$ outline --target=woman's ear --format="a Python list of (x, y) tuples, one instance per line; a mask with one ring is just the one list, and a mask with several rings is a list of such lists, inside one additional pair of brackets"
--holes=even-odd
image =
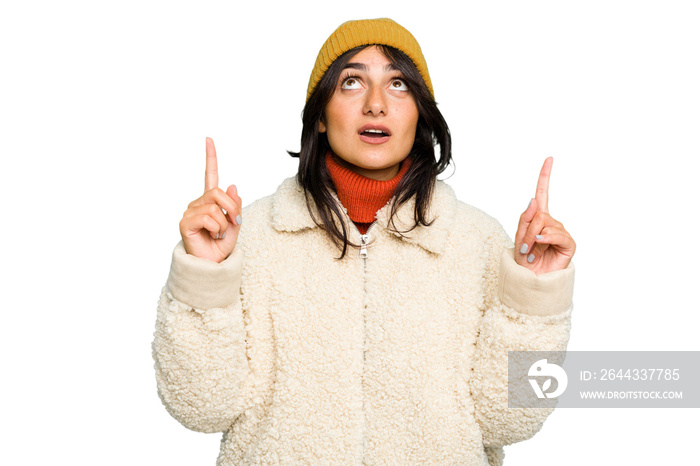
[(318, 126), (318, 132), (321, 133), (325, 133), (327, 129), (325, 124), (323, 120), (323, 116), (322, 116), (319, 121)]

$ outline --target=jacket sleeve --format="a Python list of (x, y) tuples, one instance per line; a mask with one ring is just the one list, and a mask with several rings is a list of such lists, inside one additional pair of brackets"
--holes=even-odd
[(159, 299), (156, 326), (152, 347), (159, 396), (169, 413), (186, 427), (200, 432), (217, 432), (227, 430), (245, 408), (246, 381), (249, 371), (246, 349), (245, 329), (241, 305), (240, 288), (242, 253), (237, 247), (228, 258), (219, 264), (187, 254), (181, 241), (174, 250), (169, 277)]
[(472, 394), (475, 404), (475, 416), (482, 430), (483, 442), (486, 447), (497, 448), (527, 439), (538, 432), (553, 409), (533, 408), (508, 408), (508, 351), (565, 351), (569, 339), (574, 276), (573, 262), (566, 269), (538, 275), (515, 262), (512, 244), (503, 231), (501, 236), (492, 242), (486, 276), (486, 297), (476, 345), (471, 387)]

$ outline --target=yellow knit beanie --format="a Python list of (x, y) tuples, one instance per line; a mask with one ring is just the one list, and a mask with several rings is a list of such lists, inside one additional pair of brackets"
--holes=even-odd
[(360, 20), (347, 21), (339, 26), (326, 41), (320, 50), (311, 74), (307, 90), (307, 101), (324, 74), (332, 63), (345, 52), (359, 46), (368, 45), (385, 45), (393, 47), (405, 53), (413, 61), (434, 99), (434, 94), (425, 59), (418, 43), (411, 33), (399, 24), (388, 18)]

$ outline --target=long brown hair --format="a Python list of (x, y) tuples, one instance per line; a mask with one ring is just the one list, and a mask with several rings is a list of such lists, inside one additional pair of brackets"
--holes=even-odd
[[(378, 49), (403, 75), (417, 106), (419, 115), (414, 144), (408, 155), (413, 162), (395, 189), (390, 217), (393, 230), (399, 234), (409, 232), (419, 225), (429, 226), (433, 222), (426, 219), (428, 206), (433, 192), (437, 175), (443, 172), (452, 161), (450, 131), (435, 101), (416, 67), (407, 55), (393, 47), (377, 45)], [(325, 164), (325, 154), (331, 150), (325, 133), (319, 133), (318, 128), (325, 108), (335, 92), (340, 75), (353, 56), (368, 46), (361, 46), (349, 50), (334, 61), (325, 73), (306, 103), (302, 116), (301, 148), (299, 152), (287, 152), (293, 157), (299, 157), (297, 181), (304, 190), (308, 209), (314, 222), (328, 233), (331, 239), (342, 251), (339, 260), (345, 256), (348, 246), (359, 247), (349, 240), (344, 222), (334, 222), (332, 217), (342, 218), (341, 207), (330, 194), (336, 189)], [(393, 221), (397, 208), (416, 195), (414, 214), (414, 225), (406, 231), (396, 231)], [(436, 161), (435, 145), (440, 146), (440, 154)], [(320, 220), (316, 218), (312, 204), (317, 208)]]

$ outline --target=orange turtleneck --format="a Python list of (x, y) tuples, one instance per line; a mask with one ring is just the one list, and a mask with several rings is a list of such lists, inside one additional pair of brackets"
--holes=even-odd
[(361, 234), (365, 234), (370, 225), (375, 221), (376, 212), (386, 205), (391, 199), (401, 179), (411, 165), (411, 157), (406, 157), (402, 162), (399, 171), (396, 176), (389, 180), (381, 181), (375, 180), (356, 173), (349, 169), (342, 166), (335, 160), (335, 156), (328, 152), (325, 159), (329, 173), (335, 185), (338, 198), (347, 211), (349, 218), (354, 222)]

